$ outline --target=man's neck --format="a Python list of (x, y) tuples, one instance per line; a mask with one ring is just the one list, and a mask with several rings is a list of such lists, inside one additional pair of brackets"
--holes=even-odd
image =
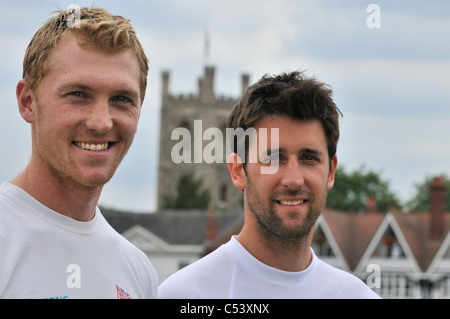
[(296, 272), (306, 269), (310, 264), (312, 260), (312, 254), (310, 248), (311, 239), (310, 237), (294, 241), (277, 240), (273, 238), (270, 239), (263, 236), (254, 230), (249, 232), (245, 225), (240, 234), (235, 237), (245, 249), (257, 259), (267, 265), (282, 270)]
[(90, 188), (81, 188), (69, 183), (62, 182), (60, 178), (53, 177), (43, 174), (42, 170), (33, 169), (29, 164), (24, 171), (11, 181), (11, 183), (21, 188), (44, 205), (53, 210), (61, 214), (79, 221), (88, 221), (94, 218), (96, 210), (97, 203), (101, 193), (102, 187)]

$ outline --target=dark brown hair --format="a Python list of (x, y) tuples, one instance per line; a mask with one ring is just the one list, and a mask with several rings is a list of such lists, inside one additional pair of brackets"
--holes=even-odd
[[(332, 89), (327, 85), (313, 78), (309, 78), (305, 76), (304, 72), (294, 71), (296, 72), (286, 73), (276, 76), (265, 75), (257, 82), (248, 88), (229, 116), (227, 127), (235, 129), (240, 128), (244, 130), (256, 126), (257, 122), (267, 116), (285, 115), (298, 120), (319, 120), (324, 128), (326, 139), (328, 152), (330, 161), (335, 156), (339, 137), (339, 116), (343, 115), (332, 99)], [(244, 141), (235, 141), (230, 141), (233, 152), (237, 153), (238, 148)], [(248, 140), (245, 140), (245, 154), (248, 152)]]

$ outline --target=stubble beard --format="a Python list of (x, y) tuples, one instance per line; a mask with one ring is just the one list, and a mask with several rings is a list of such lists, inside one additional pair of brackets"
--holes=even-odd
[[(248, 206), (256, 220), (259, 233), (267, 244), (281, 248), (287, 248), (296, 247), (306, 244), (311, 231), (322, 211), (325, 205), (326, 197), (326, 192), (324, 199), (319, 200), (312, 194), (299, 189), (288, 189), (275, 193), (266, 201), (258, 195), (252, 183), (248, 179), (247, 196)], [(292, 196), (300, 196), (307, 197), (307, 201), (308, 209), (306, 214), (298, 225), (290, 227), (278, 216), (275, 207), (275, 203), (273, 199), (281, 195)], [(301, 218), (299, 212), (293, 210), (287, 214), (291, 219)]]
[(73, 169), (73, 167), (69, 165), (48, 163), (47, 165), (49, 169), (53, 174), (59, 181), (61, 185), (69, 185), (74, 188), (79, 189), (90, 190), (94, 190), (103, 187), (112, 177), (116, 168), (116, 167), (111, 168), (108, 173), (102, 176), (90, 177), (85, 177), (83, 176)]
[(113, 163), (109, 164), (109, 168), (105, 173), (94, 176), (83, 176), (83, 172), (79, 172), (76, 164), (73, 158), (64, 158), (66, 159), (59, 158), (55, 159), (55, 157), (50, 153), (45, 150), (38, 150), (39, 156), (49, 175), (49, 177), (53, 177), (58, 185), (67, 185), (74, 189), (82, 189), (88, 191), (92, 191), (103, 187), (113, 176), (121, 161), (121, 159), (115, 159)]

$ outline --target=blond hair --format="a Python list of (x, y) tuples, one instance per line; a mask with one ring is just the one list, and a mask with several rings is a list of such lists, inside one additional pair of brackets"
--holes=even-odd
[(144, 99), (147, 84), (148, 64), (148, 60), (132, 26), (128, 20), (120, 16), (113, 15), (103, 8), (96, 8), (78, 7), (78, 13), (72, 9), (53, 11), (59, 14), (50, 18), (44, 24), (35, 34), (29, 44), (26, 51), (23, 64), (23, 77), (33, 90), (38, 87), (42, 78), (49, 68), (51, 54), (61, 39), (69, 35), (74, 34), (80, 46), (87, 46), (102, 50), (106, 52), (116, 52), (124, 50), (131, 50), (135, 55), (138, 61), (141, 73), (140, 80), (141, 103)]

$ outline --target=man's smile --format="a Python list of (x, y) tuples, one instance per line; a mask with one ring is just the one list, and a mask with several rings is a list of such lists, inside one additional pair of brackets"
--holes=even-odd
[(288, 205), (290, 206), (299, 205), (304, 203), (308, 200), (304, 199), (302, 200), (276, 200), (276, 202), (283, 205)]
[(110, 142), (100, 143), (91, 143), (75, 141), (73, 144), (78, 147), (86, 150), (95, 151), (104, 151), (114, 144), (115, 143)]

